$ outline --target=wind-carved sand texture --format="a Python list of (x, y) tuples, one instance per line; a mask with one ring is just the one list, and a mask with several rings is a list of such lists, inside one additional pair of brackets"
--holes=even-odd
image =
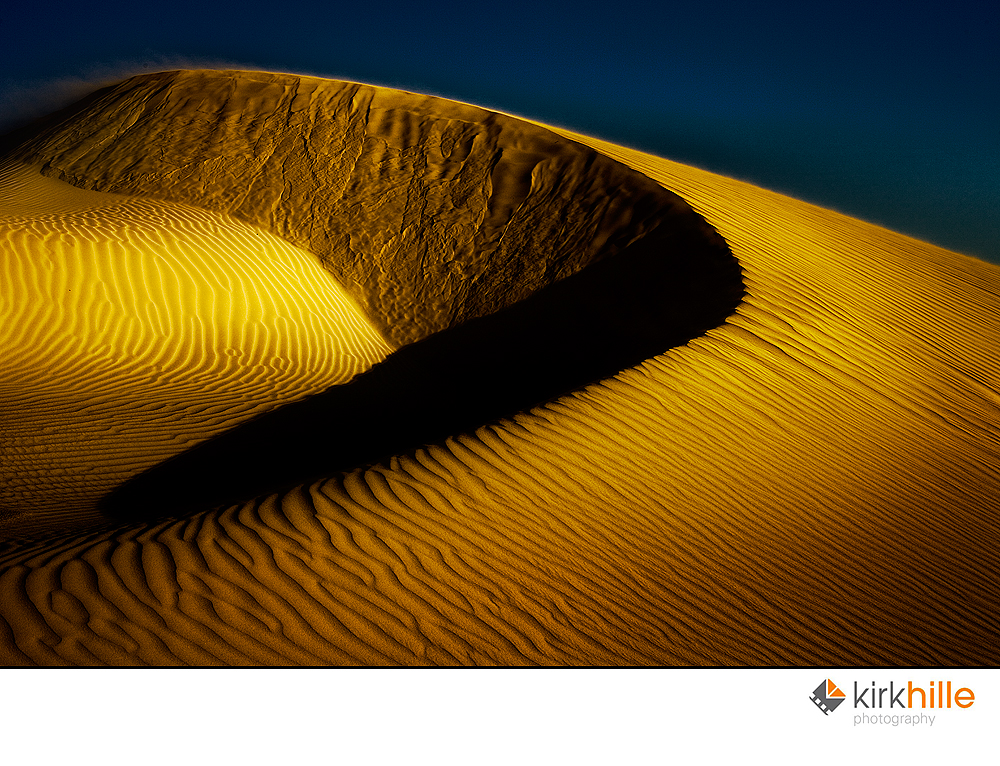
[[(137, 77), (42, 127), (9, 157), (78, 185), (123, 195), (121, 204), (189, 205), (242, 219), (314, 253), (398, 351), (351, 381), (287, 406), (260, 402), (270, 412), (147, 470), (145, 462), (102, 500), (107, 520), (101, 528), (67, 517), (61, 533), (33, 537), (28, 522), (10, 526), (0, 562), (0, 660), (9, 664), (393, 664), (992, 664), (998, 661), (1000, 424), (1000, 269), (759, 188), (583, 136), (562, 133), (435, 99), (284, 75), (198, 72)], [(303, 110), (314, 135), (341, 135), (300, 161), (270, 148)], [(496, 164), (465, 187), (451, 157), (475, 157), (480, 143)], [(343, 180), (327, 200), (284, 176), (315, 166), (315, 190)], [(73, 412), (38, 413), (37, 431), (73, 422)], [(241, 123), (268, 137), (260, 154), (241, 144)], [(39, 455), (34, 487), (60, 481), (46, 458)], [(530, 159), (503, 165), (516, 146), (532, 146)], [(376, 160), (342, 165), (337, 150)], [(233, 140), (229, 163), (210, 146)], [(3, 455), (24, 453), (23, 431)], [(463, 139), (444, 149), (451, 121)], [(271, 485), (289, 489), (240, 502)], [(323, 171), (350, 166), (349, 178)]]

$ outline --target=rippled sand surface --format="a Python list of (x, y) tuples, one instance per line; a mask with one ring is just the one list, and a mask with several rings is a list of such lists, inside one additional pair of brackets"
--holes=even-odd
[[(8, 540), (0, 554), (0, 657), (6, 664), (704, 664), (917, 665), (994, 664), (1000, 657), (998, 518), (1000, 510), (1000, 268), (781, 195), (636, 151), (429, 98), (282, 75), (200, 73), (173, 78), (139, 77), (13, 154), (4, 176), (4, 316), (3, 407), (3, 484)], [(221, 465), (241, 447), (267, 455), (246, 486), (282, 455), (325, 458), (323, 438), (302, 435), (307, 423), (333, 441), (349, 431), (381, 444), (394, 422), (433, 400), (429, 422), (450, 417), (434, 390), (465, 371), (451, 359), (484, 356), (474, 399), (503, 396), (482, 381), (545, 365), (542, 353), (521, 361), (511, 349), (540, 336), (553, 354), (574, 336), (540, 307), (570, 314), (579, 304), (615, 314), (585, 332), (622, 323), (640, 336), (655, 322), (682, 329), (649, 337), (663, 347), (621, 368), (515, 412), (421, 442), (402, 450), (316, 477), (310, 468), (299, 486), (205, 509), (194, 491), (194, 467)], [(232, 207), (224, 187), (205, 192), (223, 161), (128, 170), (147, 112), (203, 120), (185, 88), (197, 88), (222, 123), (262, 124), (326, 104), (371, 163), (355, 162), (333, 198), (274, 191)], [(416, 168), (406, 199), (380, 217), (353, 196)], [(738, 299), (689, 326), (676, 316), (699, 314), (713, 294), (737, 295), (713, 231), (738, 263)], [(439, 265), (408, 269), (414, 252), (473, 278), (449, 282), (430, 309), (420, 300), (442, 274)], [(297, 200), (311, 196), (310, 216), (323, 209), (352, 233), (327, 246)], [(124, 514), (100, 516), (97, 496), (138, 475)], [(248, 161), (245, 189), (269, 174), (266, 156), (234, 153), (232, 166)], [(402, 288), (388, 291), (356, 275), (390, 263)], [(376, 121), (358, 123), (337, 103), (388, 105)], [(474, 174), (480, 144), (490, 159), (520, 157), (505, 171)], [(190, 451), (143, 475), (154, 464), (224, 430), (217, 451)], [(421, 242), (420, 226), (436, 232), (435, 247), (370, 248), (369, 242)], [(443, 120), (466, 142), (467, 155), (444, 152)], [(451, 222), (440, 229), (427, 199), (446, 200)], [(297, 420), (279, 402), (322, 402)], [(274, 91), (316, 96), (283, 108)], [(670, 255), (663, 270), (652, 270), (646, 251)], [(625, 263), (638, 263), (640, 280), (621, 278)], [(428, 360), (449, 371), (443, 380), (423, 369)], [(128, 115), (113, 129), (94, 115)], [(679, 310), (648, 313), (659, 297)], [(169, 510), (157, 506), (169, 487), (175, 499)], [(261, 350), (240, 363), (251, 337)], [(712, 229), (691, 222), (688, 204)], [(264, 411), (252, 429), (237, 422)], [(566, 220), (563, 250), (552, 243)], [(581, 256), (596, 230), (602, 242)]]
[(34, 526), (48, 522), (58, 527), (66, 515), (87, 516), (98, 499), (125, 478), (282, 401), (300, 398), (348, 380), (384, 357), (391, 349), (353, 301), (311, 255), (254, 226), (192, 206), (82, 190), (39, 174), (35, 168), (10, 163), (0, 173), (0, 260), (4, 293), (0, 316), (0, 389), (4, 410), (0, 441), (5, 455), (0, 470), (0, 520), (30, 515)]

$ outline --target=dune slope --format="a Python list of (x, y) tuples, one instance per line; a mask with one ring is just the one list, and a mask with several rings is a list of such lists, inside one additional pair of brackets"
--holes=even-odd
[[(0, 557), (0, 655), (5, 663), (388, 664), (995, 664), (1000, 658), (998, 515), (1000, 508), (1000, 368), (995, 357), (1000, 326), (1000, 269), (766, 190), (583, 136), (563, 135), (633, 169), (683, 197), (725, 239), (742, 268), (744, 299), (724, 322), (619, 373), (478, 428), (468, 428), (364, 468), (328, 474), (292, 489), (236, 504), (142, 520), (140, 510), (128, 521), (41, 538), (12, 534)], [(470, 317), (454, 291), (442, 312), (451, 326)], [(45, 166), (44, 135), (17, 157)], [(608, 263), (657, 226), (622, 236)], [(101, 179), (57, 168), (46, 171), (94, 188)], [(406, 342), (426, 337), (430, 325), (416, 320)], [(400, 307), (420, 293), (409, 286)], [(524, 293), (545, 295), (533, 281)]]

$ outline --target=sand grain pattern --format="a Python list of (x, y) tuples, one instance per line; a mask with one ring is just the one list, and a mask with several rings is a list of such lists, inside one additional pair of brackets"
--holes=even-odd
[[(5, 275), (45, 297), (47, 268), (25, 269), (26, 238), (59, 236), (66, 257), (79, 257), (115, 208), (140, 221), (146, 205), (253, 232), (277, 252), (282, 236), (326, 268), (303, 277), (306, 292), (339, 282), (377, 332), (357, 335), (357, 373), (387, 351), (503, 313), (508, 294), (518, 301), (621, 255), (659, 227), (686, 219), (677, 193), (722, 236), (741, 266), (743, 299), (724, 323), (630, 368), (528, 410), (358, 468), (247, 502), (160, 519), (88, 526), (70, 514), (61, 533), (31, 534), (29, 519), (10, 527), (0, 558), (0, 661), (9, 664), (707, 664), (914, 665), (995, 664), (1000, 656), (998, 517), (1000, 490), (999, 268), (766, 190), (600, 141), (418, 96), (281, 75), (200, 72), (137, 78), (90, 103), (107, 120), (72, 120), (40, 134), (16, 153), (17, 204), (47, 183), (30, 216), (7, 219)], [(243, 135), (226, 125), (261, 126), (322, 107), (339, 145), (370, 161), (352, 164), (333, 205), (299, 196), (249, 153), (183, 177), (146, 168), (136, 151), (150, 109), (166, 150), (204, 158), (189, 125), (205, 123), (223, 146)], [(58, 455), (75, 449), (66, 438), (31, 453), (32, 432), (71, 424), (79, 410), (49, 408), (41, 376), (3, 396), (5, 416), (36, 400), (3, 443), (4, 461), (22, 460), (4, 490), (30, 479), (11, 508), (32, 517), (59, 488)], [(245, 405), (199, 419), (183, 396), (162, 399), (199, 440), (234, 425), (240, 414), (312, 393), (291, 372), (284, 390), (265, 401), (250, 374)], [(5, 336), (4, 379), (17, 381), (42, 362), (44, 329), (72, 312), (37, 298), (51, 313), (27, 318)], [(52, 362), (52, 385), (97, 392), (109, 419), (133, 417), (113, 382), (76, 371), (97, 353), (66, 353)], [(104, 447), (89, 454), (113, 482), (148, 467)], [(582, 221), (554, 246), (552, 230), (569, 209)], [(241, 332), (231, 309), (204, 320)], [(24, 165), (101, 192), (85, 192), (25, 170)], [(228, 96), (196, 102), (179, 95), (220, 90)], [(79, 194), (98, 194), (110, 207), (88, 209)], [(274, 327), (267, 342), (289, 343), (296, 334)], [(204, 180), (226, 173), (238, 180), (209, 190)], [(193, 255), (201, 280), (217, 258)], [(321, 151), (301, 168), (341, 162)], [(374, 189), (394, 212), (376, 217)], [(144, 336), (157, 317), (137, 309)], [(545, 268), (517, 260), (536, 249)], [(497, 148), (513, 165), (495, 174)], [(80, 319), (93, 341), (102, 322)], [(169, 200), (164, 188), (182, 189), (187, 198)], [(143, 243), (122, 273), (142, 262)], [(184, 389), (186, 361), (173, 384)]]

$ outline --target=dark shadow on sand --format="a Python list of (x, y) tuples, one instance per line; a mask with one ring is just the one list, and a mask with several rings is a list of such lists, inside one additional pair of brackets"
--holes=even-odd
[(705, 333), (726, 320), (744, 296), (741, 269), (721, 237), (696, 214), (684, 220), (667, 220), (616, 255), (606, 258), (506, 309), (431, 336), (401, 349), (353, 381), (271, 412), (208, 441), (133, 478), (105, 497), (100, 506), (105, 514), (120, 520), (146, 520), (239, 502), (382, 461), (515, 414), (612, 375)]

